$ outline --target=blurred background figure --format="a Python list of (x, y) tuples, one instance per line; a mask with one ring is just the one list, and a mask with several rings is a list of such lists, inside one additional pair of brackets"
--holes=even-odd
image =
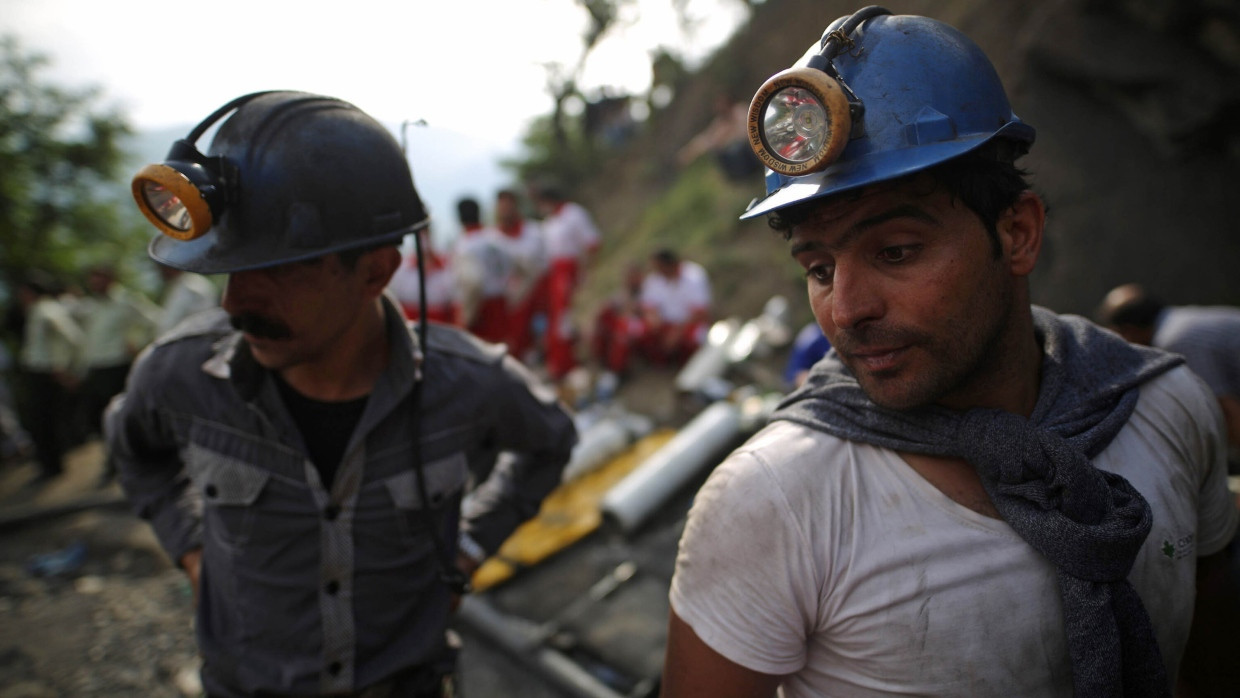
[(645, 275), (643, 265), (631, 261), (625, 268), (621, 288), (607, 299), (595, 314), (591, 338), (592, 355), (605, 371), (619, 377), (627, 370), (630, 352), (644, 334), (644, 320), (641, 305), (641, 292)]
[(169, 331), (188, 316), (219, 306), (219, 291), (208, 278), (200, 274), (182, 271), (159, 263), (157, 266), (164, 283), (160, 313), (155, 336), (160, 336)]
[(644, 318), (644, 334), (640, 344), (641, 351), (648, 360), (657, 365), (669, 364), (680, 366), (702, 345), (709, 324), (711, 301), (711, 291), (708, 276), (704, 268), (695, 262), (681, 259), (676, 252), (667, 247), (655, 252), (650, 259), (652, 268), (643, 281), (640, 301)]
[(477, 200), (467, 197), (459, 200), (457, 206), (461, 230), (455, 246), (452, 262), (460, 300), (461, 318), (466, 328), (476, 336), (490, 342), (502, 343), (508, 339), (509, 323), (507, 299), (508, 282), (512, 272), (513, 261), (507, 244), (498, 230), (482, 225), (481, 210)]
[(1166, 304), (1139, 284), (1129, 283), (1114, 288), (1105, 296), (1097, 312), (1099, 322), (1131, 342), (1155, 347), (1183, 355), (1189, 368), (1204, 380), (1218, 399), (1225, 418), (1230, 449), (1229, 470), (1230, 475), (1240, 475), (1240, 308), (1228, 306), (1174, 306)]
[(714, 117), (707, 127), (682, 147), (677, 153), (677, 162), (682, 167), (687, 166), (706, 153), (713, 153), (719, 168), (729, 180), (740, 182), (749, 181), (761, 174), (762, 168), (750, 145), (747, 132), (748, 102), (734, 101), (724, 93), (719, 93), (714, 100)]
[[(427, 313), (429, 321), (460, 326), (459, 301), (455, 277), (448, 257), (437, 252), (432, 248), (429, 228), (418, 232), (422, 252), (426, 255), (425, 266), (426, 277)], [(402, 263), (389, 282), (388, 289), (396, 299), (407, 319), (418, 320), (420, 316), (420, 300), (418, 250), (415, 246), (404, 257)]]
[(33, 443), (39, 472), (34, 482), (41, 483), (53, 479), (63, 472), (63, 457), (68, 448), (72, 424), (70, 418), (70, 395), (77, 382), (74, 366), (83, 333), (66, 305), (58, 299), (61, 284), (47, 274), (36, 270), (29, 272), (19, 286), (18, 299), (25, 316), (19, 359), (17, 408), (20, 419)]
[(114, 267), (102, 263), (88, 269), (86, 283), (87, 291), (76, 303), (72, 309), (82, 330), (82, 341), (77, 358), (78, 372), (83, 378), (77, 395), (80, 435), (86, 437), (102, 433), (101, 416), (111, 398), (122, 391), (131, 365), (138, 353), (154, 338), (160, 312), (159, 308), (143, 296), (119, 284)]
[(548, 305), (548, 262), (546, 245), (541, 225), (523, 216), (519, 199), (514, 191), (505, 188), (496, 194), (496, 225), (507, 242), (512, 262), (512, 270), (508, 282), (509, 331), (507, 340), (510, 353), (527, 364), (533, 364), (537, 359), (537, 345), (541, 343), (535, 332), (535, 318), (541, 315), (545, 321)]
[(793, 342), (783, 378), (789, 389), (794, 389), (802, 385), (811, 367), (830, 350), (830, 343), (820, 327), (816, 321), (810, 321), (798, 333)]
[(543, 218), (542, 224), (549, 262), (548, 281), (548, 309), (546, 339), (546, 366), (549, 377), (556, 382), (562, 379), (577, 365), (575, 353), (576, 332), (571, 313), (574, 295), (582, 281), (585, 271), (597, 252), (601, 239), (601, 235), (590, 214), (582, 205), (568, 200), (559, 186), (544, 183), (531, 188), (532, 197)]

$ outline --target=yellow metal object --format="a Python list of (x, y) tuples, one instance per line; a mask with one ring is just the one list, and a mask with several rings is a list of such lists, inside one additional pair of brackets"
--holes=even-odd
[(606, 492), (672, 438), (677, 431), (670, 429), (661, 429), (649, 434), (602, 466), (558, 487), (544, 499), (539, 514), (521, 526), (503, 543), (497, 553), (482, 564), (472, 577), (474, 591), (481, 591), (505, 582), (522, 568), (537, 564), (596, 530), (603, 519), (599, 505)]

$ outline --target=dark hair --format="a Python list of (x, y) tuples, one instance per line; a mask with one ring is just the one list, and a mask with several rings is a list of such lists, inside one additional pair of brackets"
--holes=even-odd
[(530, 186), (531, 195), (538, 200), (559, 203), (567, 200), (565, 192), (562, 186), (558, 182), (548, 179), (536, 182)]
[(457, 204), (458, 220), (464, 225), (469, 225), (478, 224), (481, 220), (479, 203), (474, 199), (466, 197), (459, 200)]
[[(1016, 203), (1021, 194), (1031, 188), (1026, 178), (1028, 173), (1015, 165), (1015, 161), (1027, 148), (1026, 144), (1005, 139), (997, 138), (975, 149), (920, 172), (908, 175), (904, 179), (928, 175), (934, 183), (945, 188), (952, 196), (978, 215), (988, 234), (996, 257), (1001, 254), (1001, 246), (998, 238), (997, 221), (1002, 214)], [(782, 233), (785, 239), (789, 239), (793, 227), (805, 221), (820, 206), (828, 200), (838, 197), (859, 197), (864, 188), (835, 195), (826, 199), (815, 199), (773, 212), (767, 217), (770, 227)]]
[(678, 255), (670, 248), (663, 247), (657, 250), (652, 255), (652, 259), (660, 264), (667, 265), (674, 265), (678, 263)]
[(63, 292), (63, 286), (55, 276), (42, 269), (31, 269), (26, 271), (19, 283), (19, 287), (23, 287), (40, 296), (58, 295)]
[(519, 201), (519, 198), (514, 190), (506, 188), (504, 188), (497, 191), (496, 196), (497, 199), (510, 199), (514, 201)]
[(1161, 300), (1154, 296), (1149, 294), (1142, 289), (1137, 289), (1129, 298), (1111, 308), (1104, 307), (1097, 312), (1098, 319), (1101, 324), (1111, 327), (1125, 327), (1150, 328), (1154, 326), (1159, 315), (1166, 306)]

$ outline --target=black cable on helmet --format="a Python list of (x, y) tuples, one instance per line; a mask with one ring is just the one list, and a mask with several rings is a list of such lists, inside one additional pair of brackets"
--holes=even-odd
[(429, 355), (428, 332), (428, 309), (426, 289), (424, 251), (421, 238), (421, 231), (415, 232), (415, 253), (417, 257), (419, 301), (418, 337), (422, 354), (421, 379), (415, 381), (410, 400), (412, 408), (411, 423), (416, 479), (424, 522), (433, 545), (440, 569), (440, 578), (456, 595), (464, 595), (470, 591), (469, 581), (453, 560), (448, 558), (447, 547), (437, 531), (437, 523), (432, 515), (426, 483), (421, 447), (420, 420), (421, 408), (420, 399), (422, 386), (427, 376), (425, 366)]
[(837, 30), (824, 34), (820, 43), (821, 49), (820, 53), (828, 59), (833, 58), (851, 43), (848, 38), (861, 23), (873, 17), (893, 14), (888, 9), (875, 5), (863, 8), (851, 14)]

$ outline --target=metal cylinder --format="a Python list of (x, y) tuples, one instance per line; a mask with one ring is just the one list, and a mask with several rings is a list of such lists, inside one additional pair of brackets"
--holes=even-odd
[(687, 482), (705, 466), (713, 464), (715, 456), (737, 438), (741, 429), (741, 409), (730, 401), (717, 401), (709, 406), (688, 423), (670, 440), (604, 495), (600, 507), (605, 517), (617, 524), (626, 534), (636, 530), (652, 513), (656, 511)]
[(621, 420), (613, 417), (605, 417), (592, 424), (580, 433), (580, 437), (562, 474), (562, 482), (568, 482), (599, 467), (621, 451), (631, 443), (632, 436), (629, 429)]
[(738, 319), (730, 318), (715, 322), (707, 334), (707, 341), (694, 353), (675, 377), (674, 384), (678, 391), (690, 393), (700, 390), (710, 379), (722, 376), (729, 364), (728, 347), (741, 325)]

